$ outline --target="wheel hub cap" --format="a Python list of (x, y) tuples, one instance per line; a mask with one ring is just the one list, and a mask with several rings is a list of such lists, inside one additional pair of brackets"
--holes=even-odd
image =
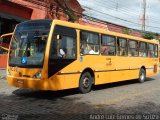
[(86, 88), (90, 87), (89, 86), (89, 78), (87, 77), (86, 76), (83, 80), (83, 86)]
[(144, 80), (144, 73), (141, 73), (140, 78), (142, 80)]

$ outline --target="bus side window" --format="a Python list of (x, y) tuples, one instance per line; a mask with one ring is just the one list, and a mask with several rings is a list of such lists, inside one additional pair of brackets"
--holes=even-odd
[(129, 40), (128, 44), (129, 42), (128, 46), (129, 44), (129, 51), (128, 52), (129, 56), (138, 56), (138, 42), (134, 40)]
[(139, 45), (139, 56), (142, 57), (147, 57), (147, 44), (144, 42), (140, 42)]
[(116, 45), (115, 47), (116, 43), (115, 45), (116, 41), (116, 37), (106, 35), (102, 35), (101, 48), (101, 54), (104, 55), (115, 55), (116, 49)]
[(81, 35), (80, 48), (81, 55), (92, 54), (99, 54), (99, 34), (97, 33), (89, 32), (85, 31), (81, 31)]
[(77, 40), (77, 34), (75, 29), (73, 28), (71, 28), (63, 26), (56, 25), (54, 29), (53, 38), (52, 37), (51, 47), (50, 58), (53, 59), (60, 59), (58, 58), (67, 59), (76, 59), (77, 55), (77, 51), (76, 47), (77, 49), (76, 42), (77, 44), (76, 38)]
[(76, 50), (75, 45), (76, 47), (75, 40), (73, 37), (67, 36), (62, 36), (62, 38), (58, 40), (58, 46), (57, 46), (59, 50), (58, 51), (58, 55), (59, 57), (63, 57), (67, 59), (70, 59), (75, 58)]
[(126, 56), (127, 54), (127, 39), (122, 38), (118, 38), (117, 41), (117, 55), (122, 56)]
[(153, 58), (154, 56), (154, 45), (150, 43), (148, 45), (148, 57), (149, 57)]
[(157, 59), (158, 55), (158, 45), (154, 45), (155, 47), (154, 46), (155, 50), (155, 55), (154, 55)]

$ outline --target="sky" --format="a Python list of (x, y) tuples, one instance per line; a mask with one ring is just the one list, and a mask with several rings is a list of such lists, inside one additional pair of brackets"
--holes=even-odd
[[(92, 17), (100, 19), (106, 21), (121, 25), (131, 28), (135, 29), (142, 30), (142, 18), (143, 8), (143, 0), (78, 0), (84, 10), (85, 8), (84, 14), (88, 15)], [(160, 33), (160, 0), (146, 0), (146, 28), (145, 26), (146, 31), (150, 31)]]

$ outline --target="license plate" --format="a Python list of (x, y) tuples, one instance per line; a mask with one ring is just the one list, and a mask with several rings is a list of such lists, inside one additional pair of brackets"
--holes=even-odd
[(24, 84), (24, 80), (17, 80), (17, 83), (22, 84)]

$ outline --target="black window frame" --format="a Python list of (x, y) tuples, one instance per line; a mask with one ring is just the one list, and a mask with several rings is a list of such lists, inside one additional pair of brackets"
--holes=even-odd
[[(81, 56), (90, 55), (100, 55), (100, 42), (101, 44), (100, 34), (96, 32), (84, 30), (80, 30), (80, 54)], [(90, 53), (86, 54), (82, 54), (81, 51), (82, 47), (81, 49), (81, 45), (85, 43), (85, 44), (94, 45), (98, 46), (99, 49), (97, 50), (99, 51), (98, 54), (88, 54)], [(85, 33), (87, 33), (97, 35), (98, 39), (98, 43), (97, 44), (84, 42), (82, 43), (82, 38), (83, 31)]]
[[(139, 41), (132, 39), (128, 39), (128, 55), (130, 57), (139, 57)], [(133, 55), (130, 56), (129, 54), (130, 50), (137, 50), (137, 56), (133, 56)], [(130, 48), (130, 44), (129, 44), (132, 40), (133, 41), (137, 43), (136, 46), (136, 48)]]
[[(74, 60), (77, 59), (77, 55), (78, 57), (77, 52), (77, 33), (75, 28), (67, 27), (68, 26), (55, 25), (54, 30), (52, 34), (52, 38), (50, 48), (49, 58), (52, 59), (62, 59), (57, 57), (58, 58), (52, 58), (52, 54), (51, 56), (52, 52), (52, 48), (51, 47), (53, 46), (53, 42), (55, 42), (55, 39), (57, 38), (55, 38), (57, 35), (66, 36), (74, 38), (76, 47), (75, 48), (75, 54), (76, 52), (75, 58), (71, 58)], [(56, 47), (57, 45), (57, 40), (56, 42)], [(68, 58), (64, 59), (65, 60)], [(63, 34), (60, 34), (61, 33)]]
[[(54, 28), (52, 35), (52, 39), (51, 41), (49, 54), (48, 67), (48, 78), (54, 75), (54, 74), (58, 74), (58, 71), (62, 70), (64, 68), (70, 64), (77, 60), (77, 55), (78, 57), (77, 52), (78, 54), (77, 49), (77, 41), (78, 37), (77, 39), (78, 34), (76, 30), (76, 28), (68, 27), (67, 26), (55, 25)], [(75, 59), (64, 59), (61, 57), (62, 58), (58, 57), (56, 58), (55, 56), (55, 58), (51, 56), (52, 48), (54, 42), (56, 43), (58, 42), (55, 42), (56, 36), (55, 36), (56, 34), (65, 36), (74, 37), (76, 46), (75, 49), (75, 54), (76, 52)], [(62, 28), (63, 29), (59, 29), (57, 30), (56, 28), (57, 26)], [(57, 32), (60, 30), (62, 32)], [(64, 34), (59, 34), (62, 33)]]
[[(116, 54), (117, 56), (124, 56), (124, 57), (127, 57), (128, 56), (128, 47), (127, 46), (128, 45), (128, 39), (127, 38), (119, 37), (117, 36), (117, 39), (116, 39)], [(126, 46), (124, 47), (120, 45), (119, 47), (118, 42), (119, 40), (122, 40), (122, 39), (126, 41)], [(126, 55), (123, 55), (124, 54), (120, 55), (120, 53), (118, 54), (118, 51), (120, 52), (120, 50), (117, 49), (121, 49), (121, 48), (126, 50)], [(119, 43), (120, 44), (120, 42)], [(120, 47), (120, 48), (119, 48)]]
[[(139, 40), (138, 50), (139, 48), (138, 53), (139, 57), (148, 57), (148, 47), (146, 42), (140, 41)], [(140, 56), (140, 50), (144, 50), (140, 48), (140, 44), (143, 43), (144, 43), (146, 48), (145, 51), (146, 49), (145, 53), (146, 51), (146, 56)]]
[[(117, 48), (116, 45), (117, 41), (117, 37), (112, 35), (102, 34), (101, 35), (101, 42), (100, 51), (101, 55), (106, 56), (116, 56), (116, 52)], [(106, 46), (115, 47), (114, 54), (102, 54), (101, 52), (101, 48), (104, 46)], [(115, 38), (114, 39), (114, 43), (116, 44), (112, 45), (104, 45), (103, 44), (102, 40), (103, 42), (103, 36), (106, 37), (104, 36), (109, 37)]]
[[(154, 45), (153, 43), (148, 43), (147, 46), (148, 57), (150, 58), (154, 58), (155, 54)], [(149, 49), (149, 45), (153, 45), (153, 50), (152, 50)], [(154, 51), (153, 56), (149, 55), (150, 51), (151, 53), (153, 51), (153, 53)]]
[[(159, 51), (158, 46), (159, 48), (158, 44), (154, 44), (154, 57), (157, 58), (159, 57)], [(156, 52), (156, 48), (157, 46), (157, 50)], [(157, 57), (156, 55), (157, 52)], [(155, 48), (155, 46), (156, 46), (156, 47)]]

